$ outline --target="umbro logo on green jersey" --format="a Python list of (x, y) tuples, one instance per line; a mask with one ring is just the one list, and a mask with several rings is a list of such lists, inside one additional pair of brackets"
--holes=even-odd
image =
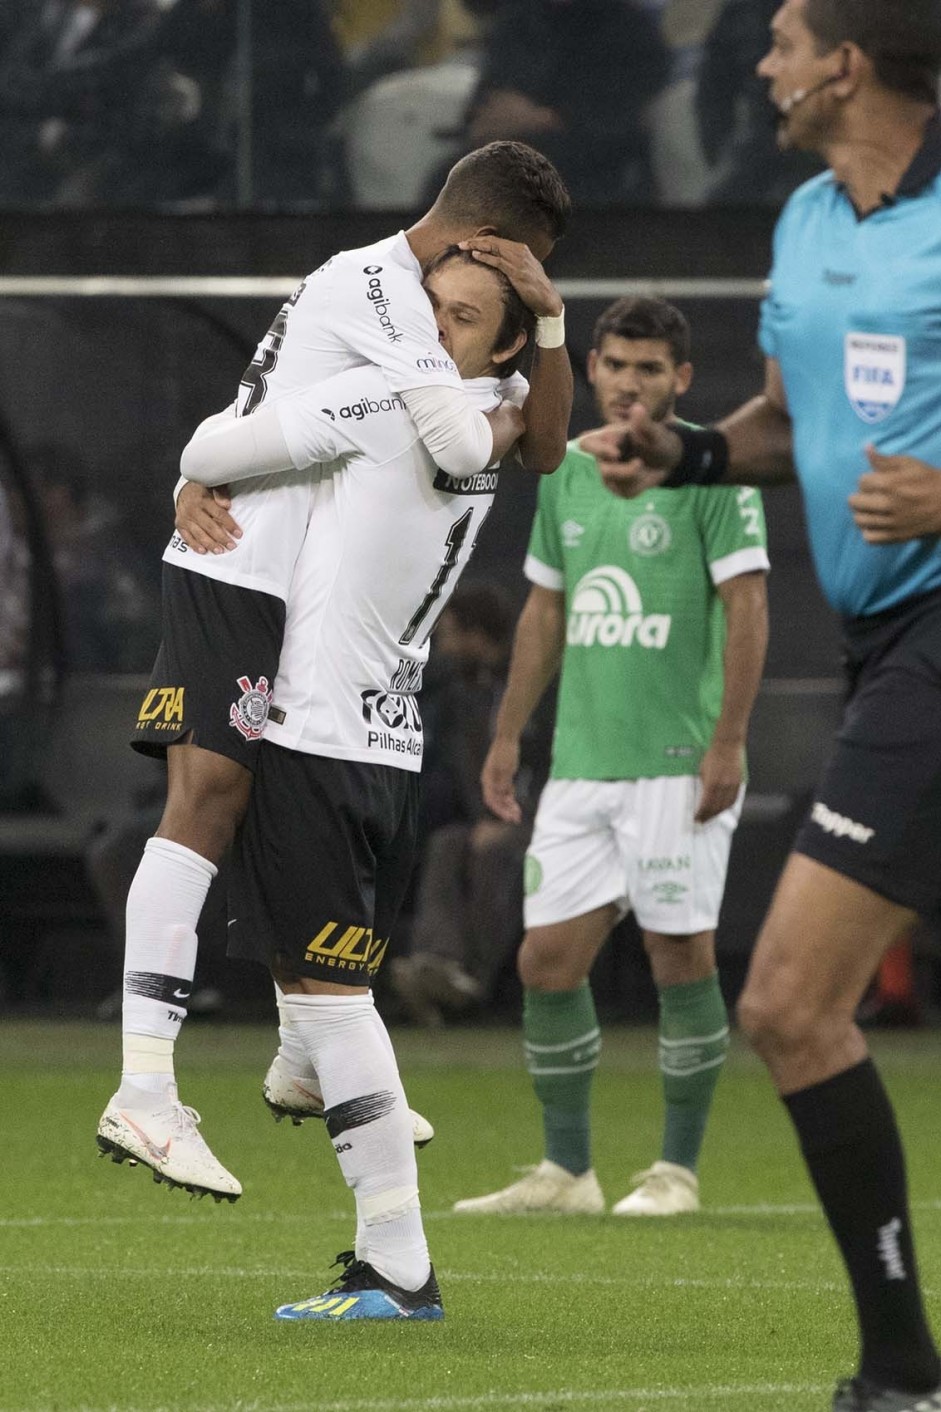
[(568, 646), (632, 647), (660, 649), (666, 647), (673, 619), (667, 614), (645, 614), (640, 593), (632, 577), (619, 566), (605, 565), (593, 569), (580, 580), (573, 592), (567, 630)]
[(560, 530), (564, 547), (570, 549), (577, 548), (584, 533), (584, 526), (568, 518), (561, 526)]

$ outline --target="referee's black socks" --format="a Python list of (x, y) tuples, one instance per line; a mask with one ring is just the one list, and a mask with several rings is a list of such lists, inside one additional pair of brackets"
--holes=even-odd
[(873, 1062), (868, 1059), (840, 1074), (783, 1098), (796, 1128), (806, 1163), (849, 1272), (856, 1299), (861, 1333), (861, 1374), (879, 1386), (913, 1392), (934, 1390), (941, 1379), (941, 1365), (925, 1316), (915, 1262), (902, 1147), (892, 1107)]

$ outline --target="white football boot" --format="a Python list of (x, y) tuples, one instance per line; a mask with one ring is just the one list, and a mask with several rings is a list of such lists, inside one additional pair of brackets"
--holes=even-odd
[[(263, 1081), (262, 1093), (264, 1101), (277, 1122), (289, 1117), (294, 1126), (298, 1126), (305, 1120), (311, 1118), (324, 1119), (323, 1097), (314, 1081), (296, 1078), (290, 1071), (280, 1054), (276, 1054)], [(434, 1138), (435, 1131), (431, 1123), (414, 1110), (410, 1110), (412, 1122), (413, 1140), (416, 1147), (423, 1148)]]
[(236, 1201), (242, 1192), (241, 1183), (219, 1163), (198, 1131), (201, 1116), (193, 1109), (178, 1102), (176, 1086), (172, 1085), (163, 1095), (151, 1095), (141, 1091), (142, 1104), (131, 1106), (121, 1102), (117, 1093), (110, 1100), (99, 1122), (96, 1141), (102, 1156), (109, 1154), (116, 1163), (143, 1164), (152, 1170), (155, 1181), (186, 1189), (193, 1195), (211, 1194), (216, 1201)]
[(527, 1172), (520, 1180), (498, 1191), (478, 1197), (459, 1200), (453, 1206), (453, 1212), (480, 1214), (519, 1214), (544, 1211), (565, 1214), (599, 1214), (605, 1210), (604, 1198), (595, 1173), (591, 1169), (578, 1177), (550, 1160), (544, 1159), (540, 1164)]
[(625, 1216), (667, 1216), (700, 1211), (698, 1178), (689, 1168), (658, 1159), (648, 1170), (637, 1173), (632, 1179), (636, 1189), (613, 1206), (611, 1214)]

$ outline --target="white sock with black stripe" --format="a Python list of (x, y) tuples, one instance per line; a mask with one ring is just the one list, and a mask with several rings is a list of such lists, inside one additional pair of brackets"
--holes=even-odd
[(394, 1283), (407, 1290), (418, 1290), (428, 1278), (430, 1262), (421, 1219), (411, 1117), (388, 1034), (369, 993), (344, 995), (285, 995), (281, 1007), (283, 1017), (291, 1023), (319, 1077), (328, 1129), (346, 1183), (354, 1192), (357, 1214), (356, 1253)]
[(141, 1090), (160, 1094), (174, 1084), (173, 1048), (186, 1013), (195, 967), (197, 948), (196, 928), (210, 884), (218, 871), (213, 864), (190, 849), (171, 840), (153, 837), (148, 841), (127, 897), (122, 1031), (123, 1035), (122, 1101), (140, 1100)]

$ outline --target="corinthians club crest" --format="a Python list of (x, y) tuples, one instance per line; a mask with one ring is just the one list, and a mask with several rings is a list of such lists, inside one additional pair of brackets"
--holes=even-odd
[(264, 732), (267, 723), (272, 694), (267, 678), (263, 676), (259, 677), (257, 684), (253, 686), (249, 677), (237, 678), (237, 683), (243, 693), (235, 704), (231, 705), (229, 716), (230, 724), (247, 740), (251, 741), (260, 739)]

